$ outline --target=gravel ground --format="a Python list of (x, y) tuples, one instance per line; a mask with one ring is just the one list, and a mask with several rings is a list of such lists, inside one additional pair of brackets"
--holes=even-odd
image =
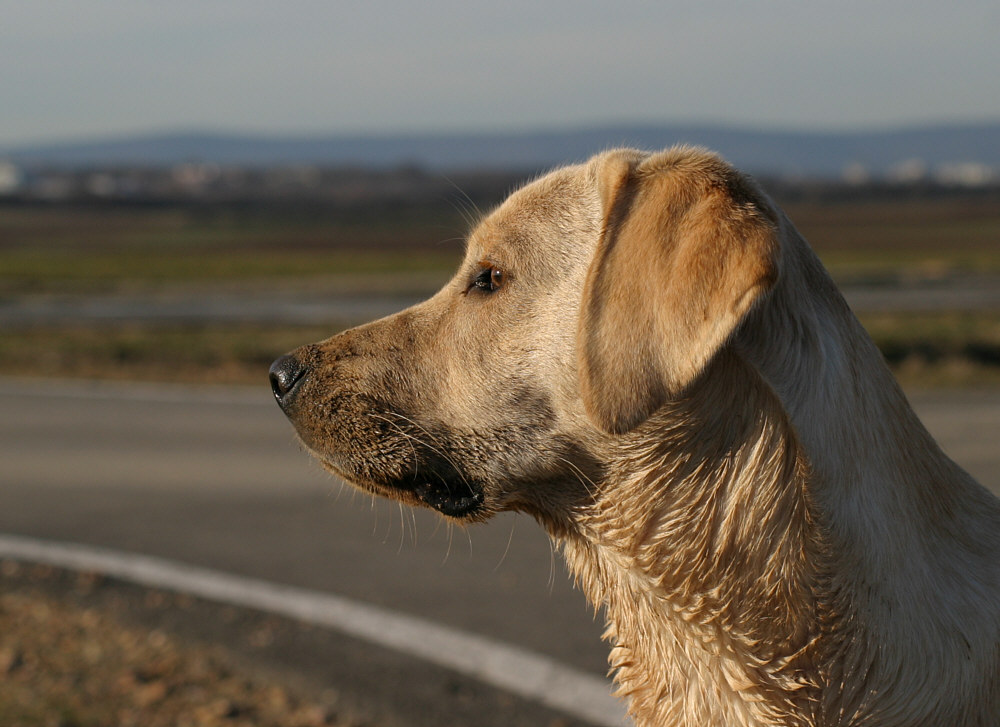
[[(64, 573), (50, 568), (5, 561), (0, 567), (0, 723), (6, 727), (242, 727), (355, 727), (363, 724), (339, 712), (335, 692), (310, 690), (277, 675), (261, 672), (219, 644), (199, 644), (158, 629), (140, 625), (142, 613), (175, 612), (196, 607), (194, 602), (182, 596), (146, 590), (143, 594), (102, 593), (102, 579), (93, 575)], [(262, 645), (275, 636), (265, 619), (250, 630), (247, 638)]]

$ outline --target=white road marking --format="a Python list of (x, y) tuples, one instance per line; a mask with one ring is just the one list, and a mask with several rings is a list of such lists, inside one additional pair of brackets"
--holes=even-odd
[(629, 724), (622, 703), (611, 695), (611, 682), (571, 668), (543, 655), (423, 619), (334, 595), (301, 589), (192, 566), (153, 557), (76, 544), (58, 543), (18, 536), (0, 535), (0, 557), (49, 565), (70, 570), (92, 572), (144, 586), (180, 592), (216, 602), (255, 609), (326, 627), (442, 666), (600, 726), (618, 727)]

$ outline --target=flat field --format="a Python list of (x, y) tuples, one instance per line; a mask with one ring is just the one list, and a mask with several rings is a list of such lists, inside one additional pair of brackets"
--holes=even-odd
[[(279, 204), (113, 203), (0, 204), (0, 305), (56, 299), (68, 301), (135, 295), (211, 296), (221, 291), (250, 300), (264, 292), (427, 296), (449, 277), (460, 259), (467, 230), (500, 199), (466, 200), (457, 196), (432, 202), (376, 201), (358, 205), (288, 202)], [(778, 200), (842, 286), (873, 286), (889, 290), (919, 284), (961, 289), (969, 279), (981, 286), (1000, 285), (1000, 191), (952, 191), (866, 194), (856, 190), (847, 195), (791, 193)], [(331, 334), (361, 319), (334, 314), (325, 322), (212, 321), (184, 322), (154, 320), (95, 326), (57, 317), (8, 328), (0, 339), (0, 374), (115, 377), (232, 382), (262, 381), (269, 361), (290, 348)], [(898, 373), (912, 382), (929, 384), (1000, 383), (1000, 309), (861, 311), (861, 318)]]
[[(305, 205), (87, 204), (0, 204), (0, 295), (52, 291), (93, 292), (138, 285), (153, 286), (184, 282), (279, 280), (291, 281), (341, 274), (377, 275), (389, 272), (432, 271), (445, 275), (457, 264), (465, 234), (480, 214), (475, 207), (489, 210), (498, 200), (467, 201), (443, 199), (436, 204), (369, 204), (351, 207), (313, 203)], [(784, 201), (781, 205), (841, 283), (850, 283), (859, 277), (892, 280), (916, 276), (1000, 274), (1000, 192), (987, 192), (892, 196), (879, 195)]]
[(102, 205), (0, 206), (0, 296), (33, 293), (100, 293), (124, 289), (150, 288), (193, 283), (208, 287), (232, 281), (284, 281), (289, 283), (329, 275), (375, 276), (395, 271), (444, 271), (456, 263), (465, 227), (461, 218), (447, 212), (386, 208), (379, 214), (370, 211), (300, 210), (293, 208), (221, 208)]

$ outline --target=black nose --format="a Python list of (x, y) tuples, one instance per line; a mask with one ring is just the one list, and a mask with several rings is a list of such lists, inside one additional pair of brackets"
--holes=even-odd
[(268, 373), (272, 390), (277, 401), (283, 408), (290, 402), (298, 385), (303, 379), (307, 370), (293, 355), (283, 355), (273, 362)]

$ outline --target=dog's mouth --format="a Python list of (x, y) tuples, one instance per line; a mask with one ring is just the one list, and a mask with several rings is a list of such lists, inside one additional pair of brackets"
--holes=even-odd
[(484, 494), (482, 488), (465, 482), (454, 482), (438, 481), (436, 482), (422, 482), (414, 485), (412, 489), (414, 495), (427, 506), (447, 516), (457, 518), (469, 517), (482, 507), (484, 502)]
[[(486, 515), (486, 489), (483, 482), (456, 464), (467, 460), (467, 456), (447, 444), (453, 437), (447, 432), (430, 433), (426, 426), (419, 426), (414, 434), (403, 428), (413, 419), (393, 413), (389, 407), (360, 396), (354, 396), (345, 400), (359, 411), (354, 411), (339, 399), (333, 408), (343, 415), (338, 427), (324, 426), (317, 431), (294, 416), (290, 417), (304, 446), (328, 470), (360, 489), (414, 506), (425, 506), (451, 518), (472, 520)], [(420, 440), (427, 436), (436, 443), (433, 447)], [(387, 412), (375, 416), (371, 412)], [(385, 427), (377, 426), (382, 422), (388, 423)]]
[(425, 467), (401, 476), (386, 478), (376, 471), (359, 472), (328, 456), (319, 455), (320, 462), (331, 472), (357, 487), (377, 495), (415, 506), (423, 505), (451, 518), (462, 519), (473, 518), (485, 509), (486, 498), (483, 486), (456, 473), (444, 473)]

